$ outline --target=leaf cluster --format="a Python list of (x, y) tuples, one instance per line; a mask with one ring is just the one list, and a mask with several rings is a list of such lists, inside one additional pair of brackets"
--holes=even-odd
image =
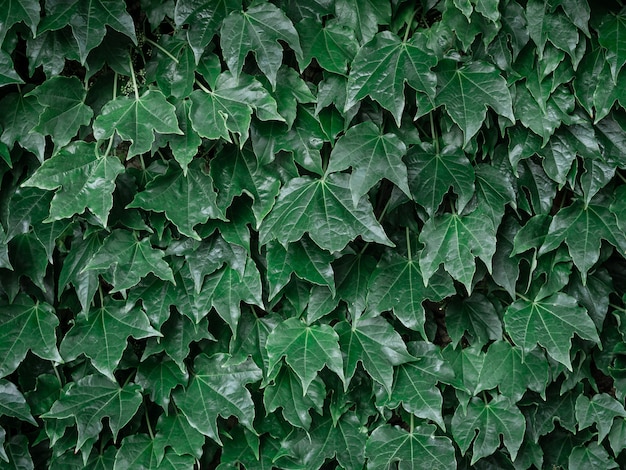
[(180, 469), (599, 468), (626, 468), (626, 159), (626, 12), (619, 2), (512, 0), (0, 0), (0, 468)]

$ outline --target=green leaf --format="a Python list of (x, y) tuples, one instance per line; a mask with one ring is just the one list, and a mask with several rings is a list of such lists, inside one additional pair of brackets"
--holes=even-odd
[[(100, 307), (92, 309), (89, 313), (85, 312), (78, 315), (74, 324), (64, 337), (60, 347), (62, 356), (68, 361), (74, 360), (82, 354), (90, 358), (92, 363), (96, 369), (111, 380), (115, 380), (113, 373), (121, 360), (123, 352), (127, 345), (127, 340), (130, 335), (137, 340), (153, 336), (160, 336), (159, 332), (151, 327), (147, 316), (137, 307), (122, 301), (111, 300)], [(96, 337), (100, 341), (93, 341)]]
[(475, 61), (458, 68), (454, 63), (443, 63), (437, 74), (437, 95), (435, 100), (436, 106), (444, 105), (449, 115), (462, 130), (464, 137), (464, 145), (468, 144), (471, 139), (479, 130), (486, 116), (487, 106), (491, 107), (499, 115), (505, 117), (515, 123), (515, 118), (513, 114), (511, 97), (505, 81), (495, 67), (487, 63)]
[(381, 397), (377, 394), (377, 403), (390, 409), (394, 409), (400, 405), (408, 412), (420, 418), (434, 421), (440, 428), (445, 429), (442, 411), (443, 400), (441, 392), (436, 386), (437, 382), (450, 383), (454, 380), (454, 371), (443, 359), (437, 347), (431, 343), (425, 342), (414, 342), (409, 345), (410, 353), (414, 356), (411, 361), (397, 366), (391, 395)]
[(456, 205), (457, 211), (462, 212), (465, 207), (474, 195), (474, 186), (475, 176), (474, 169), (466, 155), (460, 148), (453, 146), (447, 146), (440, 151), (438, 145), (423, 143), (412, 148), (406, 159), (408, 170), (409, 185), (414, 200), (423, 207), (430, 216), (436, 213), (447, 192), (452, 188), (457, 195)]
[(181, 100), (176, 108), (176, 115), (178, 123), (183, 135), (173, 134), (166, 135), (171, 150), (174, 157), (181, 167), (185, 176), (187, 173), (187, 168), (189, 164), (198, 153), (198, 149), (202, 142), (201, 138), (197, 133), (193, 131), (190, 119), (191, 100)]
[(529, 35), (538, 48), (538, 60), (543, 58), (545, 45), (548, 40), (556, 47), (568, 53), (574, 62), (576, 59), (576, 47), (579, 41), (579, 33), (577, 28), (565, 14), (555, 9), (552, 11), (545, 11), (548, 9), (546, 4), (537, 0), (530, 0), (526, 7), (526, 13)]
[(510, 345), (507, 341), (497, 341), (490, 345), (484, 360), (487, 367), (482, 368), (475, 393), (485, 390), (491, 390), (497, 387), (501, 394), (511, 399), (514, 403), (519, 401), (528, 388), (544, 396), (546, 387), (550, 379), (550, 373), (549, 364), (544, 354), (536, 350), (526, 353), (519, 347)]
[[(567, 245), (569, 252), (575, 265), (579, 269), (584, 285), (586, 281), (588, 272), (598, 259), (600, 254), (601, 239), (607, 240), (622, 253), (626, 253), (626, 238), (624, 234), (618, 227), (616, 218), (608, 209), (600, 198), (587, 205), (579, 200), (560, 210), (553, 218), (547, 233), (546, 238), (539, 251), (539, 256), (558, 247), (564, 240)], [(588, 235), (594, 233), (593, 237)], [(580, 234), (587, 234), (585, 237)]]
[(240, 75), (247, 54), (253, 51), (259, 68), (266, 76), (274, 89), (276, 86), (276, 74), (281, 65), (283, 53), (282, 48), (278, 41), (284, 41), (298, 56), (302, 55), (298, 34), (290, 20), (282, 11), (270, 3), (257, 3), (244, 11), (235, 11), (223, 20), (221, 31), (221, 45), (226, 63), (236, 79)]
[(268, 242), (267, 247), (267, 279), (270, 287), (269, 300), (272, 300), (289, 281), (293, 273), (300, 278), (315, 284), (328, 286), (332, 293), (335, 293), (334, 273), (330, 264), (335, 258), (329, 253), (322, 250), (306, 237), (295, 243), (290, 243), (286, 249), (277, 242)]
[(270, 211), (279, 192), (280, 186), (280, 181), (276, 176), (271, 166), (259, 164), (247, 147), (240, 150), (233, 146), (228, 146), (211, 162), (211, 175), (219, 192), (217, 201), (220, 208), (225, 209), (231, 206), (235, 197), (245, 194), (253, 198), (252, 210), (254, 212), (257, 228)]
[(20, 295), (10, 304), (4, 304), (0, 309), (0, 358), (0, 376), (4, 377), (14, 372), (26, 356), (29, 350), (41, 358), (59, 363), (63, 361), (57, 349), (56, 327), (60, 324), (52, 306), (42, 302), (34, 303), (28, 296)]
[(579, 430), (585, 429), (595, 423), (598, 430), (598, 442), (602, 442), (609, 433), (615, 417), (619, 417), (626, 418), (626, 411), (621, 403), (606, 393), (601, 393), (593, 396), (591, 400), (582, 394), (577, 397), (576, 404), (576, 416)]
[(495, 230), (490, 219), (477, 210), (469, 214), (462, 216), (448, 213), (429, 219), (424, 226), (419, 238), (425, 246), (420, 256), (419, 264), (426, 284), (442, 263), (446, 271), (454, 278), (466, 286), (468, 293), (472, 291), (472, 280), (476, 271), (475, 257), (480, 258), (490, 272), (491, 268), (491, 260), (496, 248), (496, 239)]
[(456, 468), (456, 464), (453, 445), (449, 438), (435, 435), (436, 427), (428, 424), (417, 426), (407, 432), (397, 427), (385, 424), (375, 429), (367, 440), (366, 453), (368, 460), (368, 468), (374, 469), (389, 468), (398, 461), (400, 468), (418, 468), (445, 469)]
[(254, 406), (250, 393), (244, 385), (261, 380), (261, 370), (251, 361), (247, 361), (238, 365), (227, 364), (228, 355), (220, 353), (210, 357), (205, 354), (200, 354), (194, 361), (194, 373), (188, 386), (183, 390), (177, 389), (173, 394), (175, 402), (194, 428), (215, 441), (221, 443), (216, 422), (218, 415), (224, 417), (235, 416), (241, 424), (253, 432), (252, 421), (255, 415)]
[(115, 230), (105, 240), (102, 246), (93, 256), (83, 271), (96, 270), (100, 272), (107, 272), (103, 275), (114, 286), (113, 293), (135, 286), (144, 276), (151, 272), (163, 280), (174, 282), (173, 274), (170, 267), (163, 259), (164, 253), (160, 250), (152, 248), (148, 238), (138, 240), (135, 234), (125, 230)]
[(513, 460), (514, 460), (521, 445), (525, 434), (525, 419), (521, 412), (509, 399), (502, 396), (497, 396), (487, 403), (478, 398), (472, 398), (465, 413), (459, 407), (452, 418), (452, 435), (464, 455), (473, 441), (473, 451), (471, 461), (472, 465), (482, 458), (491, 455), (500, 445), (500, 435)]
[(335, 2), (335, 14), (338, 20), (338, 23), (349, 27), (356, 33), (357, 37), (362, 44), (370, 41), (379, 30), (379, 25), (386, 25), (390, 23), (391, 17), (391, 9), (389, 4), (385, 2), (379, 2), (375, 0), (338, 0)]
[(571, 339), (575, 333), (583, 339), (599, 342), (597, 331), (585, 308), (578, 306), (576, 299), (560, 292), (543, 299), (535, 300), (518, 300), (507, 308), (504, 317), (505, 328), (515, 343), (523, 349), (525, 353), (530, 352), (539, 344), (544, 347), (550, 356), (557, 361), (563, 364), (571, 371), (572, 369), (569, 352), (571, 347)]
[(402, 338), (384, 318), (380, 317), (363, 319), (354, 319), (352, 325), (347, 322), (341, 322), (333, 327), (339, 336), (339, 343), (343, 356), (343, 362), (346, 380), (349, 381), (354, 377), (359, 361), (371, 377), (385, 387), (388, 395), (390, 394), (393, 380), (394, 367), (414, 359), (409, 354)]
[(90, 51), (101, 44), (105, 36), (107, 26), (125, 35), (132, 40), (135, 45), (137, 42), (133, 20), (127, 11), (125, 3), (121, 0), (88, 0), (75, 2), (73, 6), (75, 9), (70, 21), (73, 34), (76, 39), (80, 53), (80, 60), (83, 65)]
[(298, 377), (288, 368), (282, 368), (273, 380), (273, 382), (264, 389), (263, 398), (265, 409), (270, 413), (282, 407), (282, 414), (285, 419), (294, 426), (302, 428), (306, 430), (310, 428), (312, 420), (309, 410), (312, 408), (320, 414), (323, 414), (322, 408), (326, 392), (326, 388), (323, 381), (317, 377), (312, 381), (306, 392), (303, 391), (302, 385)]
[(328, 22), (323, 26), (318, 22), (312, 19), (307, 19), (296, 25), (300, 38), (302, 47), (302, 59), (299, 64), (303, 71), (311, 62), (314, 57), (322, 68), (330, 72), (341, 74), (346, 74), (348, 65), (356, 54), (359, 46), (354, 31), (339, 22)]
[(357, 206), (353, 206), (349, 185), (349, 176), (345, 174), (333, 174), (325, 178), (313, 179), (308, 177), (294, 178), (281, 191), (274, 207), (261, 226), (260, 235), (260, 243), (265, 244), (273, 238), (284, 244), (300, 239), (304, 233), (308, 232), (312, 240), (322, 248), (332, 252), (343, 249), (350, 241), (360, 235), (364, 240), (387, 245), (391, 244), (379, 223), (375, 220), (370, 204), (362, 197)]
[(596, 442), (591, 442), (581, 446), (575, 447), (570, 454), (568, 462), (570, 469), (574, 470), (595, 468), (608, 469), (619, 468), (618, 463), (613, 459), (611, 457), (605, 449)]
[(201, 433), (191, 426), (183, 414), (179, 413), (172, 413), (168, 415), (162, 414), (157, 423), (154, 444), (154, 450), (157, 457), (162, 457), (165, 453), (165, 448), (170, 447), (176, 454), (181, 455), (189, 454), (198, 459), (202, 456), (202, 447), (205, 442), (205, 438)]
[(16, 142), (26, 149), (36, 154), (39, 160), (43, 161), (44, 155), (45, 139), (43, 135), (33, 130), (39, 124), (39, 117), (42, 113), (44, 109), (35, 96), (23, 96), (17, 93), (11, 93), (3, 97), (0, 101), (0, 108), (7, 110), (0, 115), (0, 128), (4, 130), (0, 136), (0, 141), (9, 147), (9, 149), (13, 149)]
[(172, 360), (151, 356), (140, 364), (137, 369), (136, 382), (143, 387), (144, 390), (150, 394), (152, 401), (158, 404), (167, 412), (170, 401), (170, 394), (173, 389), (179, 385), (187, 384), (188, 376), (187, 372), (182, 372), (178, 365)]
[(39, 2), (35, 0), (2, 0), (0, 3), (0, 27), (0, 46), (6, 38), (6, 35), (12, 26), (23, 21), (30, 29), (34, 37), (37, 33), (37, 26), (40, 20), (40, 12), (41, 8)]
[(50, 135), (58, 147), (63, 147), (75, 136), (81, 126), (89, 125), (93, 114), (92, 109), (85, 104), (86, 91), (82, 88), (82, 83), (75, 77), (65, 77), (57, 76), (46, 81), (28, 94), (36, 96), (41, 105), (46, 106), (40, 117), (39, 122), (35, 130), (45, 135)]
[(598, 43), (607, 50), (606, 59), (610, 66), (611, 74), (614, 82), (616, 82), (619, 73), (626, 61), (626, 17), (623, 15), (607, 14), (602, 22), (597, 28), (598, 36)]
[(290, 318), (277, 326), (268, 336), (266, 346), (269, 362), (268, 372), (270, 376), (279, 364), (283, 356), (302, 383), (303, 393), (307, 393), (309, 387), (321, 369), (326, 366), (338, 375), (345, 384), (342, 355), (338, 344), (339, 338), (336, 332), (328, 325), (316, 325), (310, 326), (295, 318)]
[(78, 431), (78, 439), (76, 445), (76, 451), (80, 450), (87, 441), (96, 438), (102, 430), (102, 419), (106, 417), (115, 440), (120, 430), (130, 421), (137, 411), (142, 401), (141, 389), (138, 385), (130, 384), (121, 387), (103, 376), (89, 375), (68, 384), (65, 388), (61, 396), (53, 405), (50, 411), (41, 416), (46, 419), (62, 419), (69, 418), (76, 423)]
[(19, 84), (24, 83), (23, 81), (17, 73), (11, 56), (4, 51), (0, 49), (0, 86), (3, 86), (13, 84)]
[(128, 97), (122, 96), (105, 104), (100, 114), (93, 123), (93, 132), (96, 139), (100, 140), (110, 138), (116, 131), (121, 138), (132, 142), (128, 150), (128, 158), (149, 151), (154, 141), (154, 132), (165, 134), (183, 134), (179, 128), (174, 106), (168, 102), (161, 91), (152, 89), (147, 91), (141, 96)]
[(14, 417), (34, 425), (38, 425), (32, 416), (30, 408), (21, 392), (18, 389), (13, 383), (3, 379), (0, 379), (0, 416)]
[(417, 261), (409, 250), (408, 257), (401, 256), (390, 250), (386, 250), (369, 280), (367, 292), (367, 304), (366, 315), (371, 316), (392, 309), (397, 318), (408, 328), (420, 332), (425, 339), (426, 335), (424, 327), (425, 319), (425, 312), (422, 304), (427, 299), (437, 302), (455, 293), (454, 287), (449, 276), (441, 272), (432, 275), (427, 285)]
[(446, 310), (446, 327), (455, 348), (467, 332), (468, 337), (468, 341), (472, 344), (486, 344), (491, 340), (497, 340), (502, 339), (502, 323), (497, 313), (493, 304), (482, 294), (475, 292), (472, 295), (462, 300), (456, 299), (449, 303)]
[(198, 62), (200, 58), (216, 33), (217, 33), (224, 18), (231, 12), (241, 7), (241, 2), (236, 0), (181, 0), (176, 3), (174, 14), (174, 21), (179, 28), (185, 24), (188, 24), (187, 35), (188, 40)]
[(191, 93), (190, 98), (192, 103), (189, 113), (189, 117), (193, 128), (200, 136), (210, 139), (217, 139), (222, 138), (228, 142), (232, 142), (229, 132), (239, 135), (240, 148), (248, 138), (252, 112), (255, 110), (260, 120), (269, 120), (284, 121), (283, 117), (278, 114), (276, 101), (262, 85), (259, 81), (247, 74), (235, 76), (227, 72), (220, 74), (212, 90), (204, 88)]
[(153, 179), (146, 187), (144, 191), (138, 193), (133, 200), (127, 207), (131, 208), (136, 207), (160, 212), (164, 211), (167, 218), (172, 221), (183, 235), (199, 240), (202, 238), (192, 229), (195, 225), (205, 223), (211, 218), (225, 220), (225, 216), (216, 204), (217, 195), (213, 188), (212, 178), (204, 172), (204, 163), (200, 160), (196, 160), (188, 166), (186, 176), (178, 165), (170, 164), (166, 173)]
[(437, 79), (435, 75), (431, 70), (437, 63), (435, 55), (430, 52), (426, 44), (426, 36), (416, 32), (409, 41), (404, 41), (390, 32), (386, 31), (377, 34), (372, 40), (360, 48), (351, 66), (347, 88), (347, 98), (343, 111), (347, 111), (365, 97), (369, 96), (390, 112), (399, 126), (405, 106), (404, 89), (405, 82), (421, 95), (420, 99), (429, 102), (434, 98)]
[(34, 466), (32, 458), (29, 452), (29, 447), (28, 438), (24, 435), (15, 435), (5, 445), (4, 450), (7, 456), (9, 468), (32, 470)]
[(350, 128), (336, 143), (331, 154), (329, 164), (326, 171), (332, 173), (352, 167), (352, 171), (350, 179), (350, 188), (354, 205), (356, 206), (361, 198), (384, 177), (392, 182), (408, 196), (411, 194), (409, 189), (407, 177), (407, 169), (401, 158), (406, 154), (406, 145), (394, 134), (382, 134), (381, 130), (373, 122), (364, 122)]
[(46, 222), (59, 220), (83, 213), (85, 209), (89, 209), (102, 225), (106, 226), (109, 213), (113, 205), (113, 199), (112, 194), (115, 188), (115, 181), (117, 176), (124, 171), (124, 167), (116, 157), (98, 155), (96, 145), (83, 142), (76, 142), (62, 149), (51, 158), (46, 161), (24, 185), (49, 190), (56, 190), (50, 206), (50, 212)]

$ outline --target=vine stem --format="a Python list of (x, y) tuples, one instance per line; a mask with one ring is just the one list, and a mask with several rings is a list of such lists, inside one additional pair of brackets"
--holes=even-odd
[(168, 57), (177, 64), (179, 64), (179, 60), (168, 51), (160, 45), (154, 41), (148, 38), (144, 38), (144, 41), (155, 47), (165, 54)]
[(136, 78), (133, 66), (131, 57), (129, 55), (129, 64), (130, 68), (133, 87), (135, 98), (138, 102), (139, 98), (139, 95)]
[(410, 233), (408, 225), (406, 228), (405, 226), (405, 234), (406, 238), (407, 250), (408, 259), (411, 260), (412, 260), (412, 252), (411, 248)]
[(432, 110), (429, 114), (430, 124), (431, 133), (431, 137), (433, 141), (437, 155), (439, 155), (440, 151), (439, 143), (438, 140), (438, 136), (435, 127), (433, 115), (433, 114)]
[(154, 434), (151, 426), (147, 408), (147, 407), (144, 401), (144, 408), (145, 418), (149, 434), (151, 439), (154, 440)]
[(616, 304), (609, 303), (609, 307), (613, 308), (615, 310), (626, 313), (626, 308), (615, 305)]
[(195, 84), (201, 89), (205, 92), (209, 94), (212, 93), (209, 89), (202, 84), (199, 80), (195, 79)]
[[(117, 72), (114, 73), (113, 82), (113, 92), (112, 101), (113, 101), (117, 98), (118, 76)], [(109, 154), (113, 144), (114, 138), (114, 132), (109, 139), (109, 141), (107, 147), (105, 151), (104, 158), (106, 158)]]
[(529, 299), (529, 298), (522, 294), (518, 292), (516, 292), (516, 296), (525, 301), (530, 302), (532, 303), (533, 301)]
[(408, 38), (413, 21), (414, 17), (414, 16), (415, 15), (411, 16), (407, 24), (403, 38), (403, 42), (405, 42), (409, 39)]

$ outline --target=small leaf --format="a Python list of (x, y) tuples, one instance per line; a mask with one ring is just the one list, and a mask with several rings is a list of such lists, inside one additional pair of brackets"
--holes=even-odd
[(52, 221), (59, 220), (83, 213), (85, 209), (89, 209), (103, 226), (106, 226), (107, 220), (113, 204), (112, 194), (115, 189), (115, 178), (124, 171), (124, 167), (116, 157), (108, 156), (98, 156), (96, 145), (83, 142), (76, 142), (62, 149), (51, 158), (46, 161), (24, 185), (50, 190), (56, 190), (50, 206), (50, 212), (46, 221)]
[(162, 457), (165, 453), (165, 448), (170, 447), (177, 455), (192, 455), (199, 460), (202, 455), (202, 448), (205, 442), (205, 438), (201, 433), (191, 426), (185, 416), (180, 413), (172, 413), (168, 415), (163, 414), (160, 416), (156, 426), (156, 433), (154, 441), (154, 450), (157, 457)]
[(365, 241), (371, 241), (387, 245), (391, 244), (379, 223), (375, 219), (370, 205), (365, 198), (361, 199), (356, 207), (353, 206), (348, 180), (349, 176), (345, 174), (333, 174), (324, 179), (313, 179), (308, 177), (294, 178), (281, 191), (275, 206), (262, 224), (260, 234), (260, 243), (265, 244), (273, 238), (284, 244), (300, 239), (304, 233), (308, 232), (312, 240), (322, 248), (332, 252), (343, 249), (347, 243), (360, 235)]
[(32, 416), (30, 408), (21, 392), (18, 389), (13, 383), (3, 379), (0, 379), (0, 416), (14, 417), (31, 424), (37, 427), (37, 423)]
[(69, 418), (76, 422), (78, 430), (78, 439), (76, 445), (76, 451), (80, 450), (86, 442), (97, 437), (102, 430), (102, 419), (108, 416), (108, 422), (115, 440), (120, 430), (130, 421), (137, 411), (142, 401), (141, 389), (138, 385), (130, 384), (121, 387), (103, 376), (89, 375), (68, 384), (65, 388), (61, 396), (53, 405), (50, 411), (41, 416), (46, 419), (62, 419)]
[(312, 19), (307, 19), (296, 25), (300, 38), (303, 52), (300, 67), (304, 71), (314, 57), (322, 68), (330, 72), (346, 75), (347, 67), (357, 53), (358, 45), (354, 31), (338, 22), (328, 22), (323, 26), (318, 22)]
[(62, 356), (68, 361), (74, 360), (82, 354), (90, 358), (92, 363), (96, 369), (111, 380), (115, 380), (113, 373), (122, 357), (123, 352), (127, 345), (127, 340), (129, 336), (139, 339), (155, 336), (161, 336), (159, 332), (152, 328), (146, 315), (137, 307), (122, 301), (111, 300), (102, 306), (80, 314), (76, 317), (76, 322), (64, 337), (60, 347)]
[(277, 326), (268, 336), (266, 345), (269, 361), (269, 376), (279, 364), (283, 356), (296, 374), (302, 383), (303, 393), (307, 393), (309, 387), (319, 372), (325, 365), (339, 376), (345, 384), (345, 378), (343, 372), (343, 361), (338, 342), (339, 338), (336, 332), (328, 325), (317, 325), (309, 326), (295, 318), (290, 318)]
[(41, 7), (39, 2), (35, 0), (0, 0), (0, 32), (0, 44), (1, 46), (7, 33), (13, 25), (23, 21), (30, 29), (34, 37), (37, 33), (37, 26), (40, 20), (40, 15)]
[(610, 470), (608, 469), (619, 468), (619, 464), (612, 458), (605, 449), (596, 442), (590, 442), (582, 446), (575, 447), (570, 454), (568, 462), (569, 466), (568, 468), (574, 470), (582, 470), (594, 468)]
[(545, 348), (550, 356), (567, 367), (571, 372), (572, 368), (569, 353), (571, 346), (571, 339), (575, 333), (583, 339), (588, 339), (597, 343), (600, 341), (595, 327), (585, 308), (577, 306), (577, 300), (560, 292), (539, 300), (518, 300), (508, 307), (504, 316), (504, 320), (507, 331), (515, 343), (526, 352), (533, 350), (538, 343)]
[(128, 151), (128, 158), (149, 151), (154, 141), (154, 132), (165, 134), (183, 134), (179, 128), (174, 106), (168, 102), (162, 92), (155, 90), (149, 90), (140, 96), (128, 97), (122, 96), (105, 104), (100, 114), (93, 123), (94, 137), (99, 140), (107, 139), (117, 132), (121, 138), (132, 142)]
[(182, 371), (176, 363), (172, 360), (151, 356), (137, 367), (137, 375), (135, 379), (136, 383), (142, 386), (145, 392), (149, 393), (152, 401), (160, 405), (167, 413), (170, 400), (170, 394), (173, 389), (180, 385), (186, 385), (188, 378), (188, 373)]
[(9, 54), (2, 50), (0, 50), (0, 86), (3, 86), (13, 84), (21, 84), (24, 82), (17, 73), (11, 57)]
[(225, 220), (225, 216), (216, 204), (217, 195), (213, 187), (212, 178), (204, 172), (202, 161), (198, 160), (188, 166), (186, 176), (178, 165), (170, 164), (166, 173), (153, 179), (146, 187), (144, 191), (139, 192), (127, 207), (131, 208), (136, 207), (160, 212), (164, 211), (167, 218), (174, 223), (182, 235), (201, 240), (200, 236), (192, 229), (195, 225), (205, 223), (210, 219), (220, 219)]
[(255, 415), (254, 406), (250, 393), (244, 385), (261, 380), (261, 370), (250, 360), (235, 366), (231, 365), (226, 366), (228, 355), (220, 353), (210, 357), (205, 354), (200, 354), (194, 361), (194, 374), (188, 386), (183, 390), (178, 389), (173, 394), (175, 402), (194, 428), (215, 441), (221, 443), (216, 422), (218, 415), (224, 417), (235, 416), (241, 424), (253, 432), (252, 421)]
[(446, 311), (446, 324), (448, 332), (452, 340), (452, 343), (455, 348), (466, 333), (469, 335), (469, 342), (472, 344), (486, 344), (491, 340), (497, 340), (502, 339), (502, 323), (492, 303), (482, 294), (475, 292), (469, 297), (462, 300), (456, 299), (448, 304)]
[(335, 14), (340, 24), (348, 26), (356, 33), (357, 37), (362, 44), (370, 41), (379, 30), (379, 25), (388, 25), (391, 20), (391, 5), (385, 2), (378, 2), (375, 0), (337, 0), (335, 3)]
[(271, 3), (258, 3), (248, 8), (245, 12), (235, 11), (223, 20), (221, 31), (221, 45), (226, 63), (236, 79), (239, 75), (248, 52), (253, 52), (260, 69), (266, 76), (274, 89), (276, 85), (276, 74), (282, 62), (283, 50), (278, 41), (284, 41), (298, 56), (302, 55), (298, 35), (292, 23), (283, 12)]
[(577, 397), (576, 404), (576, 416), (579, 430), (585, 429), (595, 423), (598, 430), (598, 442), (602, 442), (609, 433), (615, 417), (619, 417), (626, 418), (626, 411), (621, 403), (606, 393), (601, 393), (593, 396), (591, 400), (582, 394)]

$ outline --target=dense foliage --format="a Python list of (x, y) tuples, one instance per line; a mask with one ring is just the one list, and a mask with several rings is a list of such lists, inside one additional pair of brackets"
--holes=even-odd
[(626, 285), (626, 15), (619, 2), (512, 0), (164, 0), (0, 0), (0, 468), (222, 469), (493, 468), (626, 468), (626, 312), (623, 301)]

